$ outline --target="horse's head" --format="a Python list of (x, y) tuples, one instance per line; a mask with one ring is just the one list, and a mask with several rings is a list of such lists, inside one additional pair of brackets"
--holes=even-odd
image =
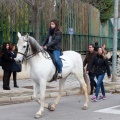
[(15, 60), (18, 62), (22, 62), (24, 57), (27, 55), (28, 50), (28, 46), (29, 44), (28, 43), (29, 39), (29, 35), (28, 34), (24, 36), (20, 36), (22, 35), (18, 32), (18, 37), (19, 39), (17, 45), (18, 51), (17, 56)]
[[(25, 36), (21, 36), (21, 35), (18, 31), (18, 37), (19, 39), (17, 45), (18, 50), (17, 57), (14, 59), (18, 62), (22, 62), (23, 61), (23, 57), (24, 58), (27, 60), (35, 56), (35, 55), (39, 55), (40, 52), (44, 55), (47, 55), (45, 51), (44, 50), (35, 39), (27, 34)], [(43, 56), (45, 57), (47, 56)]]

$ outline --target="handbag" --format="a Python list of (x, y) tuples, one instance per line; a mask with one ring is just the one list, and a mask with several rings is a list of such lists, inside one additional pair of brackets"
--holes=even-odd
[(19, 63), (15, 61), (12, 66), (12, 72), (21, 72), (22, 70), (22, 65)]

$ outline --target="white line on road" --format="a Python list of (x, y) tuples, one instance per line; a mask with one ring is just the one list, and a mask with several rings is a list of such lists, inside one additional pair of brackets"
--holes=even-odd
[[(119, 114), (120, 115), (120, 105), (116, 106), (115, 106), (103, 109), (95, 111), (94, 112), (109, 113), (112, 114)], [(119, 109), (115, 109), (118, 108), (119, 108)]]

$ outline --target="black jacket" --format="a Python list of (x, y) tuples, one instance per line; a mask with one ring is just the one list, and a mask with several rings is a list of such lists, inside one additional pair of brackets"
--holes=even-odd
[(0, 66), (2, 66), (2, 53), (0, 51)]
[(2, 69), (5, 70), (11, 71), (12, 69), (12, 64), (14, 61), (14, 60), (11, 56), (10, 51), (6, 49), (5, 49), (1, 51), (2, 53)]
[(12, 58), (16, 58), (17, 54), (15, 50), (13, 53), (10, 51), (10, 54)]
[(83, 63), (84, 68), (87, 63), (88, 65), (86, 66), (89, 66), (89, 64), (93, 58), (97, 53), (95, 51), (92, 53), (88, 52), (86, 55), (86, 56), (83, 62)]
[(93, 66), (94, 68), (94, 73), (97, 75), (103, 74), (107, 72), (107, 75), (110, 76), (111, 76), (110, 71), (110, 69), (107, 58), (103, 58), (103, 57), (104, 56), (100, 55), (97, 54), (92, 60), (87, 69), (87, 71), (90, 71)]
[(49, 36), (50, 38), (49, 32), (47, 35), (45, 40), (43, 41), (42, 46), (45, 46), (46, 45), (48, 50), (60, 50), (61, 52), (62, 47), (61, 49), (62, 37), (62, 32), (58, 30), (58, 31), (55, 32), (52, 36), (51, 42), (49, 44)]
[[(11, 71), (14, 72), (21, 72), (22, 67), (20, 63), (16, 63), (16, 61), (13, 61), (11, 65), (12, 67)], [(11, 56), (13, 59), (16, 58), (17, 54), (15, 50), (14, 52), (10, 52)]]

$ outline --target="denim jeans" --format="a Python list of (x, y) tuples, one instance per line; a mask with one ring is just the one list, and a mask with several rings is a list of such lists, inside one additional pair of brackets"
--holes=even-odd
[(101, 87), (101, 89), (102, 95), (105, 96), (105, 91), (103, 81), (105, 74), (100, 74), (102, 75), (96, 75), (97, 81), (97, 86), (95, 95), (97, 99), (99, 92)]
[(55, 60), (57, 64), (58, 73), (61, 73), (62, 71), (62, 63), (60, 57), (60, 51), (58, 50), (54, 50), (53, 53)]

